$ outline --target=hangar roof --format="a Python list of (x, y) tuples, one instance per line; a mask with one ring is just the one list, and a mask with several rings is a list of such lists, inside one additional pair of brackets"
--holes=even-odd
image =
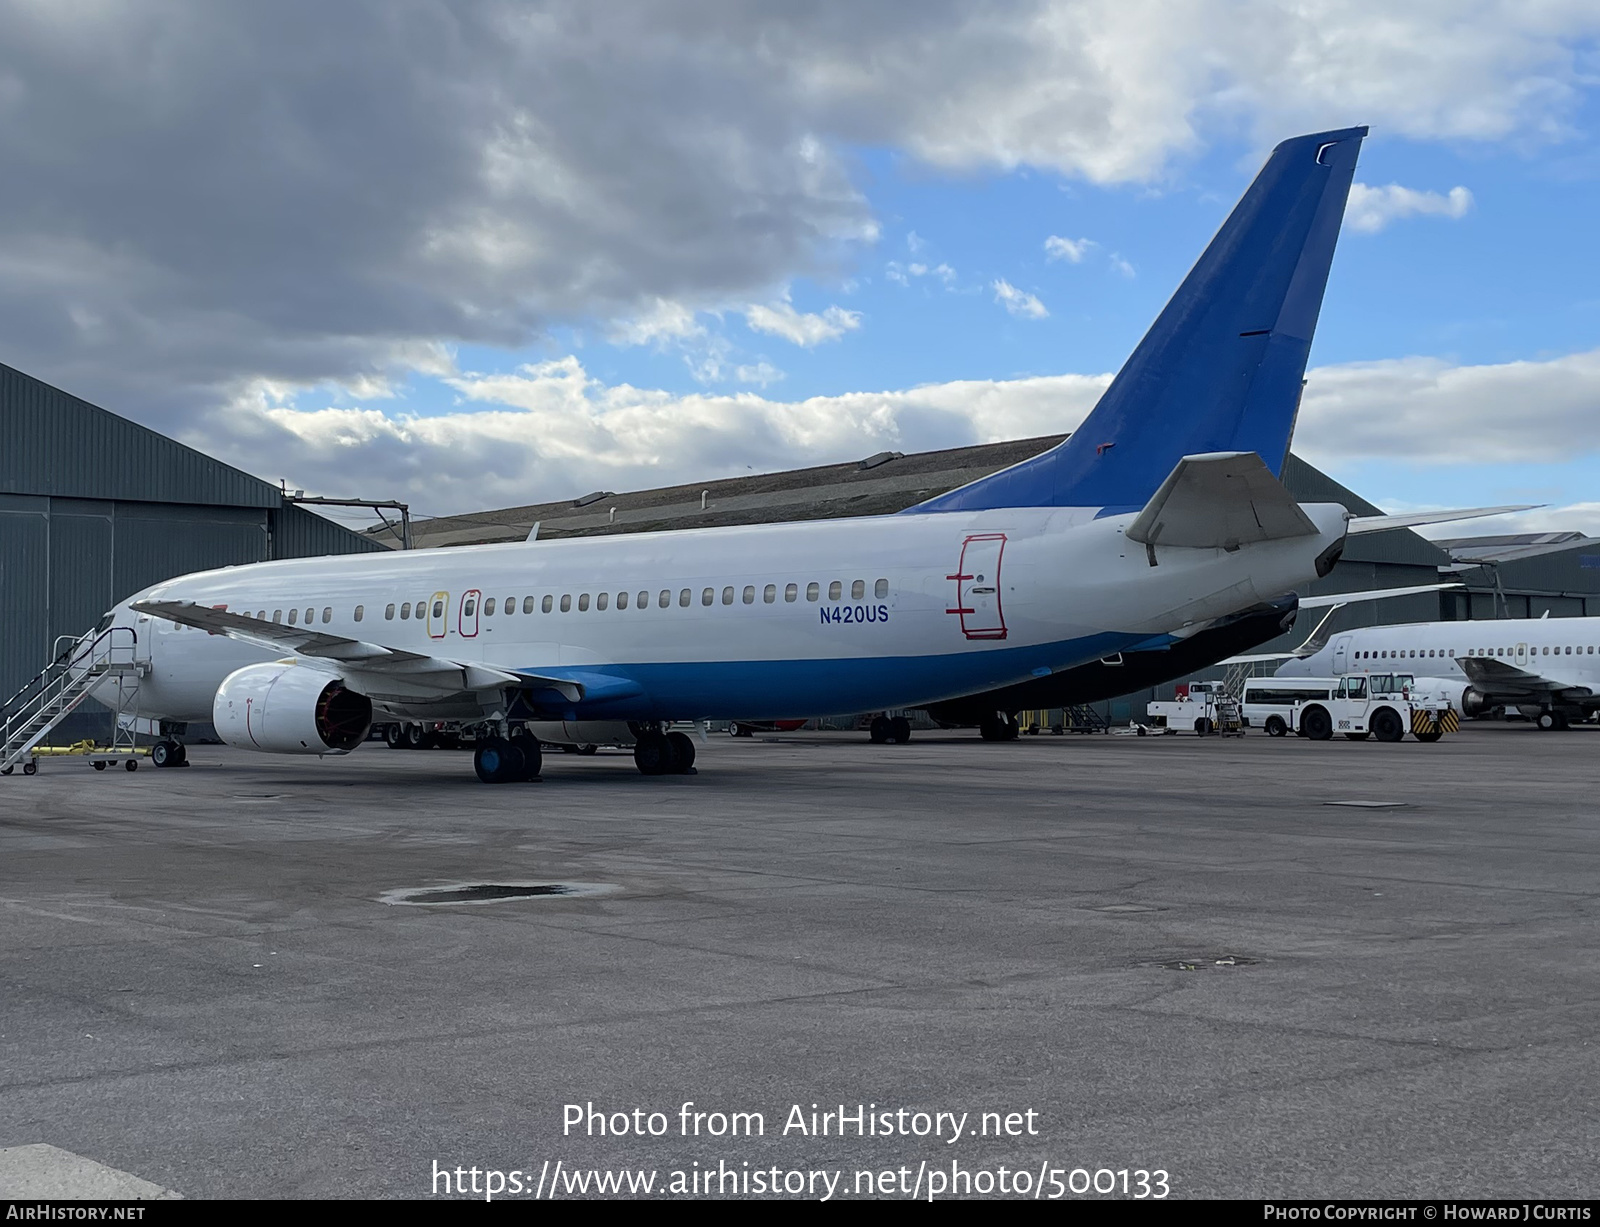
[[(912, 454), (882, 453), (858, 461), (629, 492), (597, 491), (581, 497), (412, 522), (414, 545), (419, 548), (524, 540), (537, 522), (541, 539), (893, 513), (1029, 458), (1061, 442), (1066, 435), (1045, 436)], [(1451, 562), (1447, 554), (1411, 531), (1403, 529), (1352, 539), (1344, 556), (1352, 560), (1437, 567)], [(1379, 509), (1292, 454), (1282, 476), (1290, 491), (1303, 500), (1340, 502), (1360, 514), (1380, 514)], [(392, 534), (379, 527), (368, 532), (377, 540), (393, 545)]]

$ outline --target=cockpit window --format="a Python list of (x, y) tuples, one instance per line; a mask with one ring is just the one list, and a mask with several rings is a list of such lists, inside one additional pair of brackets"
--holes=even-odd
[(96, 634), (102, 633), (110, 628), (114, 622), (116, 614), (116, 610), (110, 610), (103, 614), (96, 627)]

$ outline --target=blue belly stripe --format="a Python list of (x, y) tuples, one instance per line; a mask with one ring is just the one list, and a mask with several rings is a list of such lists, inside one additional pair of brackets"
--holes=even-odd
[(1068, 668), (1120, 652), (1150, 636), (1107, 632), (1068, 641), (1025, 647), (998, 648), (944, 655), (829, 659), (650, 663), (569, 668), (531, 665), (526, 672), (581, 682), (594, 697), (574, 706), (547, 688), (526, 697), (539, 714), (562, 718), (638, 720), (783, 718), (912, 707), (1007, 685), (1036, 676), (1036, 670)]

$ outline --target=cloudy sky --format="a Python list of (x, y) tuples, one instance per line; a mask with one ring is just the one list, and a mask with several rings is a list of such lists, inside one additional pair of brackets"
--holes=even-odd
[(321, 493), (407, 498), (421, 514), (488, 507), (1071, 429), (1089, 408), (1278, 139), (1322, 127), (1371, 124), (1315, 347), (1296, 449), (1385, 507), (1549, 502), (1522, 524), (1600, 530), (1600, 7), (1591, 0), (1062, 0), (501, 2), (388, 0), (225, 5), (177, 0), (0, 0), (0, 360), (274, 480)]

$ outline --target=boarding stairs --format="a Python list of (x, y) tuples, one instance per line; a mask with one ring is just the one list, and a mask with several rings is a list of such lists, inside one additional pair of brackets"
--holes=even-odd
[[(120, 716), (146, 667), (138, 658), (137, 634), (132, 627), (114, 626), (102, 631), (91, 631), (81, 637), (63, 636), (56, 639), (54, 660), (0, 707), (0, 772), (8, 773), (19, 762), (29, 758), (34, 748), (89, 697), (98, 696)], [(121, 737), (121, 719), (116, 722)]]

